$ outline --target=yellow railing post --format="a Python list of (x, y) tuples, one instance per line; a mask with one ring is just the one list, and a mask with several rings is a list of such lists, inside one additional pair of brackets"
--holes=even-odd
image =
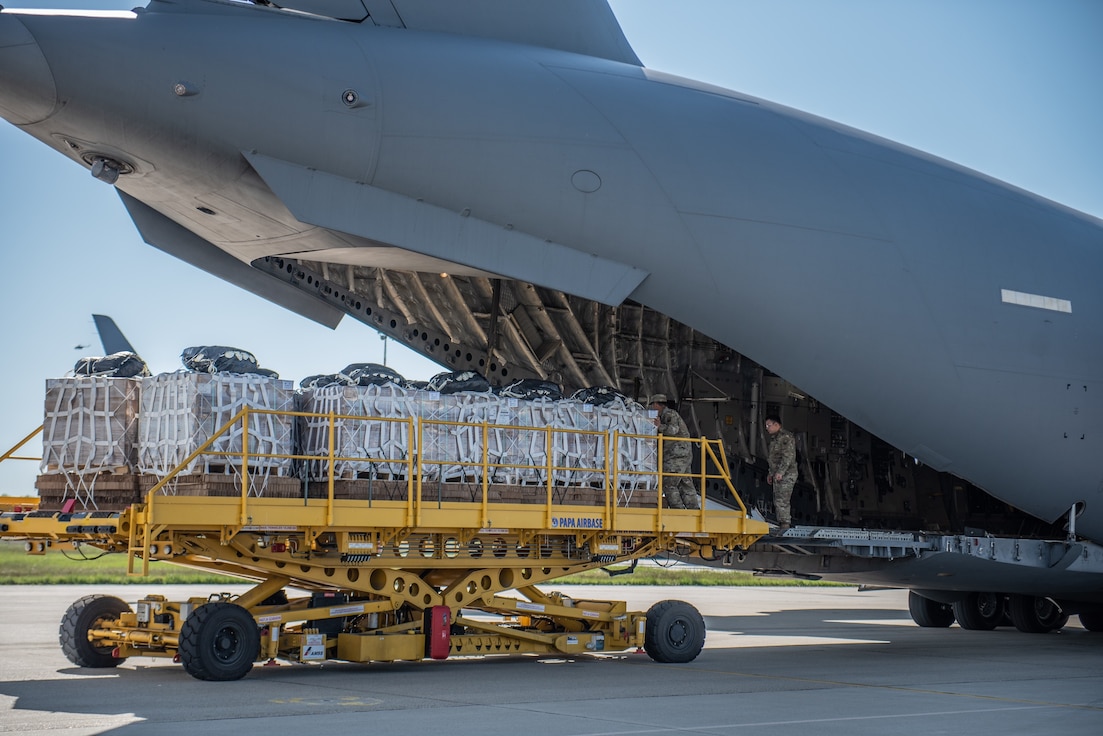
[(242, 421), (242, 465), (241, 472), (242, 476), (241, 491), (240, 516), (239, 522), (242, 526), (248, 523), (248, 494), (250, 481), (248, 470), (249, 447), (248, 440), (250, 407), (247, 403), (242, 409), (240, 413)]
[(327, 415), (328, 425), (327, 461), (328, 465), (327, 472), (327, 495), (326, 518), (327, 526), (332, 526), (333, 522), (333, 508), (335, 493), (335, 451), (336, 415), (332, 408)]
[(481, 497), (481, 526), (485, 528), (487, 525), (488, 516), (489, 474), (489, 424), (484, 422), (482, 428), (482, 459), (483, 463), (482, 470)]
[[(408, 500), (408, 513), (407, 524), (415, 526), (420, 525), (420, 502), (423, 486), (424, 462), (424, 428), (422, 418), (417, 417), (417, 451), (416, 490), (416, 503), (413, 493)], [(442, 479), (443, 481), (443, 466), (441, 466)]]
[(619, 486), (611, 482), (612, 478), (615, 474), (615, 469), (619, 462), (619, 443), (614, 441), (611, 446), (611, 437), (616, 438), (617, 430), (613, 430), (612, 436), (607, 430), (602, 436), (605, 446), (604, 472), (606, 493), (606, 528), (613, 529), (616, 525), (616, 510), (619, 500)]
[(707, 447), (709, 441), (705, 436), (701, 436), (700, 441), (700, 469), (701, 473), (699, 491), (699, 497), (698, 530), (703, 529), (705, 514), (707, 487), (707, 479), (708, 475), (706, 463)]
[(420, 454), (420, 444), (415, 445), (415, 440), (420, 441), (420, 438), (415, 436), (415, 422), (413, 417), (407, 417), (405, 421), (407, 436), (407, 446), (409, 450), (406, 463), (407, 493), (407, 524), (409, 521), (411, 500), (414, 494), (415, 486), (415, 474), (417, 471)]
[(612, 522), (615, 526), (620, 497), (619, 492), (619, 452), (620, 438), (621, 434), (619, 430), (613, 429), (613, 441), (614, 447), (618, 449), (613, 455), (614, 458), (611, 469), (607, 471), (607, 475), (610, 476), (609, 480), (614, 490), (616, 500), (613, 506), (613, 513)]
[(545, 465), (546, 505), (548, 523), (549, 527), (552, 516), (553, 494), (553, 468), (554, 464), (553, 449), (553, 429), (549, 427), (544, 427), (545, 441)]
[[(127, 571), (128, 576), (135, 576), (134, 563), (134, 556), (133, 552), (136, 546), (138, 523), (138, 514), (135, 508), (131, 507), (129, 511), (131, 518), (128, 533), (127, 562), (128, 560)], [(121, 518), (126, 518), (124, 513)]]
[(663, 516), (663, 510), (665, 506), (664, 485), (665, 480), (664, 475), (663, 459), (664, 443), (664, 436), (660, 433), (657, 437), (657, 468), (659, 485), (658, 492), (658, 498), (655, 533), (661, 532), (663, 528), (662, 520)]

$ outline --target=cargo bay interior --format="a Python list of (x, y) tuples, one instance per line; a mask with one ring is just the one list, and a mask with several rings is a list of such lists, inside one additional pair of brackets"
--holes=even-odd
[[(991, 534), (1060, 535), (1058, 526), (1045, 524), (960, 479), (921, 464), (746, 357), (666, 315), (631, 301), (614, 307), (520, 281), (442, 273), (421, 273), (270, 257), (253, 265), (313, 294), (451, 370), (476, 370), (497, 386), (519, 378), (539, 378), (561, 384), (566, 395), (585, 387), (610, 386), (641, 402), (652, 392), (674, 396), (692, 435), (723, 439), (735, 484), (745, 502), (771, 515), (772, 494), (765, 480), (766, 438), (761, 426), (764, 416), (777, 412), (797, 438), (800, 473), (793, 497), (794, 523), (957, 533), (977, 529)], [(712, 486), (708, 496), (723, 504), (726, 490)]]

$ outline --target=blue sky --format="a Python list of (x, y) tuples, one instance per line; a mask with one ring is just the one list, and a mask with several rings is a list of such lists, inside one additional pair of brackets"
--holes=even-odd
[[(1100, 218), (1103, 214), (1103, 4), (1094, 0), (926, 0), (922, 2), (791, 0), (612, 0), (611, 4), (635, 50), (647, 66), (726, 87), (836, 120), (954, 161)], [(296, 382), (307, 374), (334, 371), (353, 361), (382, 361), (382, 344), (374, 330), (348, 319), (335, 331), (313, 324), (159, 252), (141, 241), (112, 188), (5, 122), (0, 122), (0, 233), (5, 278), (0, 289), (0, 330), (5, 348), (0, 368), (5, 420), (0, 427), (0, 452), (41, 423), (44, 379), (65, 375), (79, 356), (100, 352), (91, 313), (111, 314), (155, 372), (178, 370), (180, 350), (190, 345), (225, 344), (251, 350), (263, 365)], [(32, 495), (36, 463), (0, 463), (0, 494)], [(388, 363), (409, 378), (428, 378), (439, 368), (390, 342)], [(139, 2), (43, 2), (10, 0), (5, 7), (71, 7), (129, 9)]]

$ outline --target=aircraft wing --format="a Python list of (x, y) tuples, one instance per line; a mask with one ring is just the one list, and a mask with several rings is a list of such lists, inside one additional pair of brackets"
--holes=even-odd
[(360, 22), (369, 21), (376, 25), (480, 37), (539, 46), (592, 56), (638, 66), (642, 65), (605, 0), (471, 0), (459, 3), (455, 0), (278, 0), (271, 5), (329, 17)]
[(336, 328), (344, 313), (301, 290), (239, 260), (179, 225), (147, 205), (118, 189), (118, 193), (145, 242), (203, 270), (327, 327)]

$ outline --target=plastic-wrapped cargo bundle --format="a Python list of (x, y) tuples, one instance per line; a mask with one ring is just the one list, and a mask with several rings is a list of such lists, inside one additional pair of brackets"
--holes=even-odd
[(481, 478), (481, 465), (483, 452), (482, 431), (480, 424), (486, 421), (491, 408), (498, 398), (489, 393), (462, 392), (446, 394), (428, 390), (412, 391), (411, 408), (422, 420), (420, 456), (421, 456), (423, 478), (428, 480), (469, 481)]
[(44, 417), (42, 473), (96, 473), (101, 472), (132, 473), (136, 467), (139, 399), (141, 383), (140, 379), (89, 376), (47, 380)]
[[(141, 472), (161, 476), (167, 475), (245, 407), (289, 412), (294, 411), (294, 396), (291, 382), (258, 375), (227, 373), (206, 374), (178, 372), (163, 374), (143, 379), (139, 431), (139, 468)], [(289, 458), (268, 458), (251, 456), (255, 454), (293, 455), (293, 417), (284, 415), (252, 414), (248, 429), (249, 473), (291, 476), (292, 462)], [(232, 453), (224, 456), (205, 454), (193, 459), (180, 474), (204, 473), (208, 474), (241, 472), (244, 429), (238, 421), (211, 445), (208, 451)]]
[[(411, 416), (410, 391), (393, 383), (379, 385), (331, 385), (301, 391), (299, 404), (303, 412), (351, 417), (374, 417), (378, 419), (334, 419), (334, 457), (359, 458), (352, 460), (334, 460), (333, 471), (335, 479), (374, 478), (378, 477), (405, 478), (407, 471), (407, 460), (413, 440), (408, 422), (388, 419), (406, 419)], [(302, 417), (300, 423), (300, 448), (303, 455), (326, 456), (329, 451), (329, 417)], [(307, 465), (309, 479), (314, 480), (327, 480), (329, 460), (309, 460)]]
[(604, 430), (617, 429), (622, 435), (617, 446), (619, 476), (618, 485), (622, 488), (639, 488), (652, 490), (658, 487), (657, 463), (657, 430), (649, 415), (648, 410), (634, 401), (617, 399), (597, 407), (598, 428)]
[[(488, 402), (488, 421), (499, 426), (490, 428), (488, 435), (488, 460), (500, 466), (520, 466), (516, 467), (499, 467), (494, 471), (493, 482), (523, 485), (547, 482), (543, 469), (547, 467), (547, 428), (557, 426), (558, 402), (548, 398), (525, 400), (509, 397), (498, 397), (494, 402)], [(558, 433), (553, 433), (554, 444)]]
[[(557, 469), (554, 476), (556, 483), (563, 485), (582, 485), (603, 483), (605, 479), (607, 432), (610, 428), (600, 426), (598, 415), (602, 407), (574, 400), (565, 400), (557, 403), (556, 426), (579, 431), (575, 432), (557, 432), (555, 438), (554, 456)], [(606, 434), (594, 434), (601, 431)]]
[(119, 510), (139, 499), (136, 473), (140, 379), (90, 376), (46, 380), (41, 473), (35, 483), (44, 509), (60, 508), (68, 500), (75, 501), (80, 509)]

